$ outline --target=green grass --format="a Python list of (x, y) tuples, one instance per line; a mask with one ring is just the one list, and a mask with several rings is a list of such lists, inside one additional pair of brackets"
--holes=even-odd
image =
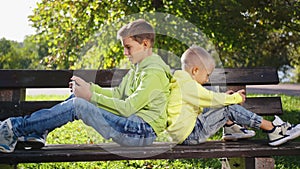
[[(133, 169), (137, 168), (152, 169), (156, 169), (167, 168), (172, 169), (183, 168), (187, 169), (200, 168), (221, 168), (221, 163), (219, 159), (193, 159), (189, 160), (135, 160), (113, 161), (87, 162), (79, 162), (71, 163), (67, 162), (53, 163), (37, 163), (19, 164), (17, 168), (26, 169), (50, 169), (54, 168), (61, 169), (76, 169), (80, 168), (103, 169)], [(75, 121), (64, 126), (56, 129), (48, 135), (47, 142), (49, 144), (94, 144), (106, 142), (110, 142), (110, 140), (105, 140), (92, 128), (85, 125), (80, 121)], [(285, 115), (281, 116), (285, 121), (289, 121), (291, 123), (299, 123), (300, 115), (300, 97), (292, 96), (280, 95), (282, 99), (284, 114)], [(286, 156), (284, 157), (274, 157), (276, 164), (276, 169), (300, 169), (300, 160), (299, 156)], [(43, 100), (47, 99), (56, 100), (64, 100), (68, 96), (36, 96), (32, 97), (27, 97), (26, 100)], [(257, 130), (257, 138), (267, 139), (266, 134)], [(210, 139), (217, 140), (221, 138), (221, 130), (215, 136)], [(273, 95), (263, 95), (264, 96), (275, 96)], [(253, 97), (262, 95), (252, 95)], [(272, 118), (268, 117), (270, 121)], [(297, 140), (300, 141), (299, 137)]]

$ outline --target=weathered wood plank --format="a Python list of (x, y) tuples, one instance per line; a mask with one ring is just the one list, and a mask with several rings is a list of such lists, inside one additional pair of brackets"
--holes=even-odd
[[(96, 83), (104, 87), (115, 86), (119, 84), (123, 76), (129, 71), (125, 69), (108, 69), (106, 70), (0, 70), (0, 88), (61, 88), (68, 87), (68, 83), (73, 74), (81, 77), (87, 81)], [(275, 69), (263, 68), (248, 69), (244, 68), (238, 69), (240, 68), (233, 69), (228, 68), (224, 69), (216, 69), (210, 78), (210, 82), (205, 85), (217, 85), (221, 84), (234, 85), (242, 85), (249, 84), (247, 85), (262, 84), (277, 84), (279, 83), (277, 71)]]
[[(43, 108), (49, 108), (63, 101), (24, 101), (16, 102), (4, 101), (0, 101), (0, 120), (7, 119), (5, 118), (16, 116), (22, 116), (30, 114), (33, 112)], [(243, 105), (245, 108), (251, 111), (261, 115), (279, 115), (283, 114), (282, 110), (282, 106), (280, 97), (259, 97), (255, 98), (248, 98), (246, 102)]]
[(121, 160), (131, 160), (154, 159), (179, 159), (202, 158), (211, 158), (234, 157), (254, 157), (259, 156), (261, 157), (293, 155), (300, 155), (300, 142), (290, 142), (278, 147), (272, 147), (268, 146), (266, 140), (246, 140), (242, 141), (236, 142), (210, 141), (199, 145), (187, 146), (175, 145), (171, 143), (155, 143), (154, 145), (142, 147), (123, 147), (113, 143), (97, 144), (70, 144), (48, 145), (40, 150), (16, 150), (12, 153), (0, 153), (0, 163), (7, 163), (11, 164), (37, 162), (49, 162), (94, 161)]
[(0, 101), (0, 120), (3, 120), (9, 117), (22, 116), (30, 114), (35, 111), (45, 108), (49, 108), (55, 105), (56, 104), (63, 102), (61, 101), (24, 101), (16, 102), (4, 101)]
[[(212, 84), (218, 84), (237, 85), (235, 86), (244, 85), (250, 85), (271, 84), (278, 84), (279, 82), (278, 74), (275, 68), (226, 68), (224, 69), (216, 69), (213, 73), (210, 78)], [(224, 76), (225, 73), (225, 78)]]
[(281, 98), (279, 97), (255, 97), (251, 98), (247, 98), (246, 101), (242, 106), (251, 111), (260, 115), (282, 115), (283, 113)]
[(110, 69), (108, 70), (0, 70), (0, 78), (1, 76), (0, 84), (0, 88), (63, 88), (67, 87), (71, 77), (74, 75), (81, 77), (87, 81), (91, 82), (95, 82), (99, 84), (104, 87), (115, 86), (119, 84), (123, 76), (129, 71), (124, 69)]

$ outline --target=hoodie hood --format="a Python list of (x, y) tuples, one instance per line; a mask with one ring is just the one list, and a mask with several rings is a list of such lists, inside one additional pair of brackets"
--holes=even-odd
[(138, 64), (134, 65), (134, 70), (135, 68), (136, 72), (141, 72), (142, 70), (153, 69), (157, 69), (165, 72), (168, 78), (171, 80), (172, 76), (170, 69), (170, 67), (162, 60), (160, 56), (156, 54), (152, 54), (152, 55), (146, 58), (141, 62)]

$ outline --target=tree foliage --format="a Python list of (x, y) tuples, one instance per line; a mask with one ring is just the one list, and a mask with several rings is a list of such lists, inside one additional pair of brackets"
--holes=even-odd
[[(217, 48), (221, 58), (227, 66), (242, 67), (265, 66), (270, 66), (278, 68), (283, 65), (288, 64), (291, 58), (294, 57), (290, 51), (295, 49), (295, 47), (299, 46), (299, 30), (299, 2), (294, 0), (280, 1), (230, 1), (223, 0), (219, 1), (205, 1), (192, 1), (189, 7), (190, 11), (198, 11), (192, 13), (199, 17), (200, 15), (198, 25), (212, 39)], [(202, 6), (201, 10), (197, 10), (198, 6)]]
[[(37, 30), (36, 41), (46, 43), (50, 53), (43, 59), (43, 64), (49, 68), (57, 69), (62, 68), (111, 68), (120, 65), (123, 61), (122, 49), (120, 43), (115, 39), (117, 30), (127, 22), (140, 17), (148, 20), (161, 32), (157, 36), (155, 48), (167, 58), (171, 55), (178, 56), (189, 46), (194, 43), (204, 45), (202, 31), (214, 45), (207, 43), (206, 47), (215, 47), (224, 66), (229, 67), (247, 67), (270, 66), (280, 69), (287, 65), (297, 67), (299, 60), (300, 19), (299, 0), (269, 1), (271, 0), (255, 1), (222, 0), (218, 1), (205, 0), (175, 1), (151, 0), (146, 1), (114, 0), (91, 1), (87, 0), (41, 0), (30, 19)], [(179, 25), (178, 21), (184, 21)]]
[(7, 39), (3, 38), (1, 39), (0, 40), (0, 50), (1, 48), (0, 55), (0, 68), (3, 69), (27, 69), (31, 67), (32, 69), (33, 65), (32, 64), (37, 61), (35, 52), (35, 48), (32, 46), (30, 46), (31, 42), (30, 43), (26, 41), (23, 43), (19, 43), (15, 41), (5, 40)]

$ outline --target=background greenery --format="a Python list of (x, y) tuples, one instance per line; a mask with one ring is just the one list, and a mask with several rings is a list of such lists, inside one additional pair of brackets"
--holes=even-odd
[[(219, 56), (222, 63), (225, 67), (274, 67), (279, 70), (284, 71), (291, 67), (295, 69), (294, 82), (299, 82), (300, 62), (300, 36), (300, 0), (294, 0), (275, 1), (265, 0), (242, 1), (236, 0), (221, 0), (217, 1), (207, 0), (191, 0), (187, 1), (179, 0), (146, 0), (142, 1), (130, 0), (104, 0), (100, 1), (80, 0), (41, 0), (34, 11), (33, 15), (29, 17), (33, 27), (37, 30), (36, 34), (28, 37), (21, 43), (14, 42), (4, 39), (0, 39), (0, 68), (5, 69), (68, 69), (91, 68), (110, 68), (121, 67), (124, 63), (121, 44), (116, 41), (116, 31), (124, 24), (138, 17), (146, 19), (165, 34), (158, 34), (155, 47), (164, 58), (175, 56), (179, 57), (187, 47), (194, 43), (201, 45), (209, 50), (214, 49)], [(175, 17), (163, 17), (164, 21), (148, 14), (168, 14)], [(184, 27), (185, 23), (178, 23), (178, 18), (192, 24), (194, 27)], [(211, 43), (199, 43), (204, 35)]]
[[(51, 168), (68, 169), (88, 168), (97, 169), (134, 169), (138, 168), (151, 169), (163, 169), (167, 168), (172, 169), (182, 168), (186, 169), (199, 168), (221, 168), (221, 163), (219, 159), (190, 159), (188, 160), (135, 160), (113, 161), (87, 162), (80, 162), (72, 163), (68, 162), (54, 163), (37, 163), (19, 164), (17, 168), (32, 169), (53, 169)], [(75, 121), (55, 130), (48, 135), (47, 142), (49, 144), (95, 144), (109, 141), (103, 139), (94, 129), (85, 125), (80, 121)], [(300, 96), (274, 95), (250, 95), (251, 97), (262, 96), (281, 96), (284, 113), (281, 118), (291, 123), (295, 123), (299, 122), (300, 116), (299, 110), (300, 100)], [(287, 156), (283, 157), (275, 157), (276, 169), (300, 169), (300, 165), (299, 156)], [(44, 96), (27, 96), (26, 100), (64, 100), (68, 96), (50, 96), (48, 95)], [(257, 134), (254, 138), (267, 139), (266, 134), (256, 129)], [(221, 130), (211, 139), (214, 140), (220, 140), (222, 136)], [(274, 117), (265, 117), (272, 121)], [(300, 137), (295, 140), (300, 142)]]
[[(116, 41), (116, 32), (121, 26), (130, 21), (139, 18), (144, 18), (153, 24), (156, 30), (164, 33), (157, 35), (155, 49), (166, 61), (176, 67), (176, 61), (170, 60), (171, 57), (179, 57), (188, 46), (195, 43), (204, 47), (215, 56), (220, 57), (220, 63), (225, 67), (274, 67), (284, 72), (289, 68), (294, 68), (296, 75), (291, 79), (295, 82), (300, 82), (300, 0), (254, 0), (250, 1), (228, 0), (213, 1), (209, 0), (145, 0), (141, 1), (133, 0), (104, 0), (100, 1), (80, 0), (41, 0), (34, 12), (29, 18), (33, 27), (37, 29), (36, 35), (29, 36), (22, 42), (16, 42), (0, 38), (0, 69), (57, 69), (120, 68), (127, 65), (120, 42)], [(198, 160), (183, 160), (121, 161), (69, 163), (19, 164), (19, 168), (220, 168), (220, 163), (218, 159), (200, 159)], [(97, 143), (105, 141), (92, 129), (87, 127), (79, 121), (67, 125), (54, 131), (49, 135), (48, 143)], [(300, 98), (282, 95), (285, 113), (283, 118), (291, 122), (297, 122), (299, 115)], [(298, 157), (276, 157), (276, 168), (300, 168), (300, 163)], [(161, 18), (151, 14), (160, 14), (174, 16)], [(258, 133), (257, 137), (265, 138), (265, 133)], [(213, 139), (220, 139), (222, 134), (218, 133)], [(26, 98), (29, 99), (45, 99), (45, 95), (37, 98)], [(54, 99), (58, 99), (57, 95)]]

